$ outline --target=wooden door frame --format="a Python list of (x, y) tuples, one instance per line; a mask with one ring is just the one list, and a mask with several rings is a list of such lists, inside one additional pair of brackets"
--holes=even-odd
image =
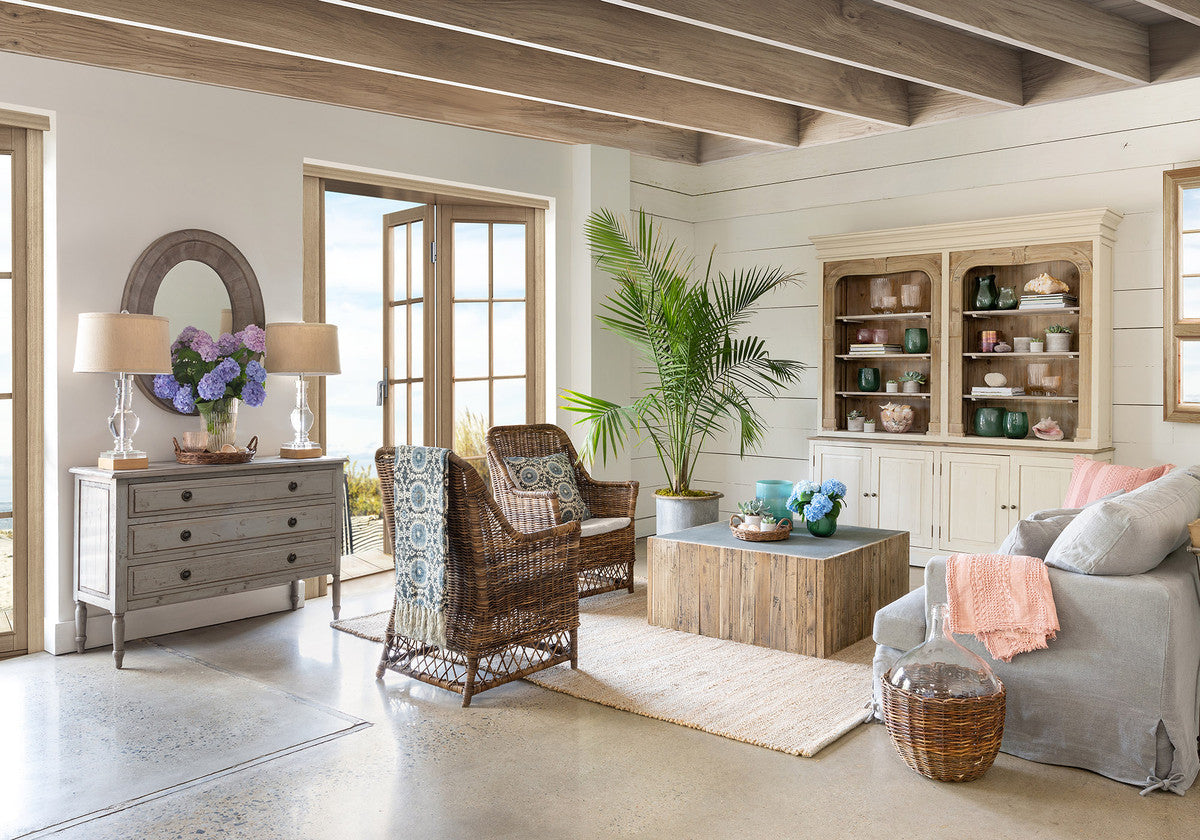
[(44, 460), (44, 367), (45, 363), (44, 260), (43, 132), (50, 130), (50, 120), (45, 116), (0, 110), (0, 149), (12, 154), (13, 228), (12, 270), (13, 298), (13, 438), (24, 442), (13, 450), (14, 606), (21, 602), (24, 607), (24, 646), (0, 654), (2, 657), (44, 649), (44, 544), (45, 537)]

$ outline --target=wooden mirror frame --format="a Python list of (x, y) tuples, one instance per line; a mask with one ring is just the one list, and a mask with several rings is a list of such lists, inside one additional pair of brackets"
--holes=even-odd
[[(121, 303), (121, 310), (137, 314), (152, 314), (160, 286), (167, 273), (179, 263), (191, 260), (199, 261), (213, 269), (224, 284), (230, 299), (233, 331), (238, 331), (250, 324), (265, 328), (265, 311), (261, 291), (254, 272), (244, 255), (228, 240), (213, 232), (196, 229), (184, 229), (163, 235), (148, 246), (136, 260), (127, 278)], [(154, 395), (152, 375), (144, 374), (135, 377), (138, 387), (151, 402), (173, 413), (180, 413), (171, 402)]]

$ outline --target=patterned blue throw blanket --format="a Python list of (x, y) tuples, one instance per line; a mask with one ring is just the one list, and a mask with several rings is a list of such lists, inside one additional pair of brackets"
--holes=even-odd
[(414, 640), (442, 647), (446, 647), (445, 607), (447, 602), (445, 586), (448, 539), (446, 523), (449, 449), (417, 446), (397, 446), (395, 461), (394, 549), (396, 580), (394, 615), (394, 632)]

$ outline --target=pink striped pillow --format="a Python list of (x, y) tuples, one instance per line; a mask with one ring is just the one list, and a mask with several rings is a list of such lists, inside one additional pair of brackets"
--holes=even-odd
[(1141, 469), (1129, 466), (1107, 464), (1076, 455), (1074, 459), (1072, 477), (1063, 503), (1065, 508), (1080, 508), (1087, 504), (1119, 490), (1130, 491), (1161, 477), (1174, 468), (1173, 464)]

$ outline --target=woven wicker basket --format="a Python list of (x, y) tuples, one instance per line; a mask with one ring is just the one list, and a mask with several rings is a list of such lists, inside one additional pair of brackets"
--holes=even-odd
[(178, 463), (192, 465), (228, 465), (248, 463), (255, 457), (258, 443), (256, 434), (249, 443), (246, 451), (228, 453), (222, 452), (204, 452), (186, 451), (181, 448), (177, 439), (173, 437), (176, 459)]
[(776, 529), (769, 531), (758, 531), (747, 529), (743, 529), (734, 524), (733, 519), (742, 520), (739, 515), (735, 514), (731, 516), (729, 525), (733, 536), (741, 541), (758, 542), (779, 541), (787, 539), (790, 535), (792, 526), (790, 520), (785, 518), (778, 521)]
[(996, 694), (973, 698), (931, 698), (923, 697), (892, 685), (890, 669), (882, 681), (882, 693), (884, 721), (895, 748), (910, 768), (930, 779), (948, 782), (963, 782), (978, 779), (991, 767), (999, 751), (1003, 734), (1006, 703), (1005, 688)]

